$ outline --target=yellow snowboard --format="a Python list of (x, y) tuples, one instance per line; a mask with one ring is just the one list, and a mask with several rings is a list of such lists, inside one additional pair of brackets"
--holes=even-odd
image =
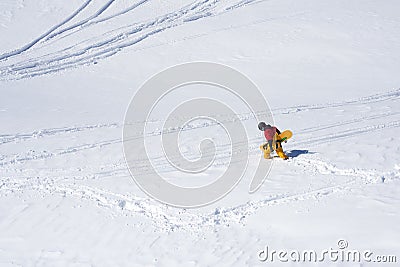
[(282, 132), (280, 132), (282, 133), (276, 136), (278, 136), (277, 141), (286, 141), (292, 137), (293, 135), (293, 134), (290, 130), (286, 130)]

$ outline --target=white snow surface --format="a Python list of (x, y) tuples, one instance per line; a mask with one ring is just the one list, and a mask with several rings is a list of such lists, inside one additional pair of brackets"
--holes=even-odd
[[(400, 143), (399, 139), (400, 113), (400, 2), (393, 0), (338, 0), (334, 1), (306, 0), (131, 0), (1, 0), (0, 8), (0, 266), (397, 266), (400, 259)], [(291, 158), (286, 161), (275, 159), (269, 176), (258, 192), (247, 194), (251, 176), (248, 172), (235, 189), (220, 201), (199, 209), (180, 209), (161, 204), (141, 191), (130, 176), (123, 154), (122, 133), (125, 111), (133, 95), (148, 78), (167, 67), (190, 61), (207, 61), (225, 64), (245, 74), (257, 84), (269, 101), (277, 128), (293, 130), (294, 136), (283, 148)], [(350, 249), (369, 250), (381, 255), (397, 255), (397, 263), (337, 262), (261, 262), (257, 253), (264, 248), (294, 250), (313, 249), (317, 251), (336, 247), (339, 239), (347, 240)], [(198, 134), (219, 133), (212, 124), (185, 132), (181, 149), (196, 158)], [(159, 160), (156, 166), (176, 183), (185, 182), (186, 176), (170, 167), (166, 160)], [(263, 141), (261, 134), (249, 139), (250, 170), (256, 167), (252, 160), (260, 156), (259, 146)], [(222, 159), (199, 179), (212, 180), (227, 167), (223, 151)]]

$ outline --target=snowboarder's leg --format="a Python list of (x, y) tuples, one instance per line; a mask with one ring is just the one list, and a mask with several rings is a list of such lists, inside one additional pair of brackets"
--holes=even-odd
[(283, 151), (282, 147), (280, 147), (276, 149), (276, 151), (279, 157), (286, 160), (287, 158), (288, 160), (288, 157)]
[(271, 152), (274, 150), (273, 147), (273, 140), (268, 140), (268, 142), (269, 148)]
[(287, 155), (283, 152), (283, 148), (282, 147), (281, 142), (276, 142), (276, 147), (277, 145), (276, 152), (280, 158), (284, 159), (284, 160), (288, 159)]

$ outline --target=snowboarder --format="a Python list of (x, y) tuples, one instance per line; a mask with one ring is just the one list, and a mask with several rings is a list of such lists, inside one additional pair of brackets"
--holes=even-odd
[[(260, 122), (258, 125), (259, 130), (263, 131), (267, 142), (263, 147), (264, 153), (264, 158), (269, 159), (271, 158), (270, 153), (274, 151), (275, 150), (279, 157), (283, 159), (288, 159), (287, 155), (284, 154), (283, 149), (281, 143), (282, 141), (279, 135), (281, 134), (281, 133), (277, 127), (269, 125), (264, 122)], [(275, 143), (275, 147), (274, 149), (274, 145)]]

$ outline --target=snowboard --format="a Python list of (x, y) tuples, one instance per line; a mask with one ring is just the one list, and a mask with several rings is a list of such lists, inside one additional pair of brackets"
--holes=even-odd
[(286, 130), (282, 132), (280, 133), (282, 134), (279, 134), (277, 139), (276, 141), (280, 142), (285, 141), (285, 142), (293, 136), (293, 134), (290, 130)]

